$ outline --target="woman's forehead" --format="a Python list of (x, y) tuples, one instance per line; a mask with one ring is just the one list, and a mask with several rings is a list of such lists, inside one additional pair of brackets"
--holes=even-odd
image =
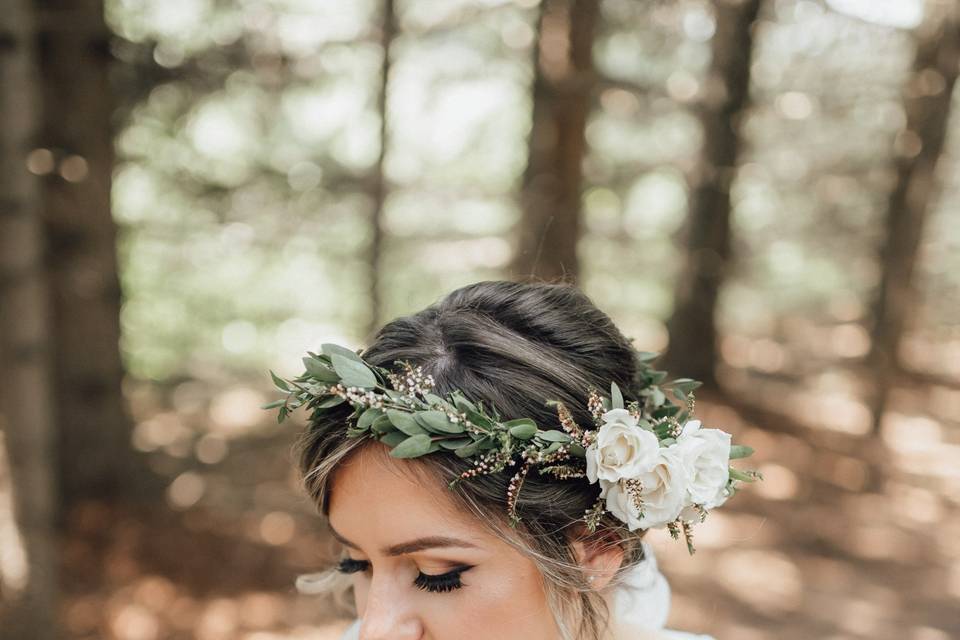
[(421, 534), (423, 526), (442, 527), (448, 531), (456, 531), (462, 536), (471, 535), (479, 539), (486, 537), (471, 515), (459, 509), (442, 482), (408, 460), (389, 457), (386, 447), (376, 442), (360, 448), (341, 462), (332, 477), (328, 511), (331, 522), (336, 528), (340, 522), (344, 528), (361, 526), (364, 530), (374, 527), (397, 531), (404, 530)]

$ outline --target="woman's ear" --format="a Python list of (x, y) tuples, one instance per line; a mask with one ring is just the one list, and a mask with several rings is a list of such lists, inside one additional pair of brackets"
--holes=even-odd
[(590, 586), (597, 590), (603, 589), (611, 580), (622, 563), (624, 553), (617, 536), (611, 532), (590, 534), (583, 529), (576, 535), (571, 543), (574, 555), (578, 563), (583, 567), (585, 578)]

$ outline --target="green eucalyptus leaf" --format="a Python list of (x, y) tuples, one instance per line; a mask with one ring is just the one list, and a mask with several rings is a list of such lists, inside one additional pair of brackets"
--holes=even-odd
[(480, 446), (480, 441), (475, 441), (460, 447), (455, 450), (455, 454), (459, 457), (463, 458), (467, 458), (473, 456), (478, 453)]
[(538, 428), (534, 421), (530, 419), (516, 419), (503, 424), (508, 427), (509, 435), (521, 440), (528, 440), (537, 434)]
[(459, 411), (465, 412), (477, 412), (477, 407), (473, 403), (463, 396), (461, 392), (457, 391), (454, 396), (454, 403)]
[(412, 458), (427, 454), (430, 450), (432, 442), (430, 436), (426, 434), (419, 434), (408, 437), (391, 449), (390, 455), (399, 458)]
[(372, 371), (363, 363), (349, 359), (339, 354), (334, 353), (331, 357), (332, 362), (335, 369), (340, 378), (342, 384), (347, 387), (358, 387), (368, 389), (374, 389), (377, 385), (377, 381)]
[(684, 395), (688, 394), (695, 389), (702, 386), (702, 382), (688, 378), (679, 378), (674, 380), (670, 383), (675, 389), (681, 391)]
[(658, 387), (653, 387), (651, 393), (651, 399), (653, 406), (658, 407), (663, 404), (667, 400), (662, 390)]
[(622, 394), (618, 386), (615, 382), (611, 382), (611, 407), (614, 409), (624, 409), (624, 402)]
[(582, 458), (585, 458), (586, 456), (584, 447), (578, 443), (572, 442), (568, 448), (569, 453), (574, 456)]
[(283, 406), (287, 403), (285, 399), (281, 399), (262, 405), (261, 409), (267, 410)]
[(461, 423), (451, 423), (445, 412), (436, 410), (418, 412), (414, 415), (417, 422), (427, 430), (436, 433), (455, 434), (464, 432), (466, 427)]
[(302, 361), (308, 374), (315, 379), (325, 383), (335, 383), (341, 379), (336, 372), (332, 370), (315, 357), (310, 356), (302, 357)]
[(332, 395), (321, 401), (315, 406), (322, 409), (331, 408), (339, 405), (346, 401), (345, 398), (336, 395)]
[(642, 362), (649, 362), (655, 360), (659, 355), (659, 353), (655, 352), (640, 351), (636, 354), (638, 359)]
[(746, 482), (753, 482), (757, 479), (756, 472), (746, 472), (730, 467), (729, 470), (729, 476), (734, 479)]
[(424, 395), (424, 396), (427, 401), (430, 405), (439, 405), (443, 407), (447, 410), (452, 412), (456, 412), (457, 408), (452, 404), (443, 398), (432, 393), (428, 393)]
[(465, 412), (469, 421), (473, 424), (482, 429), (490, 429), (493, 427), (493, 423), (479, 412), (468, 410)]
[(359, 429), (365, 429), (371, 426), (376, 419), (384, 416), (384, 412), (380, 408), (370, 407), (365, 409), (356, 422)]
[(378, 434), (385, 434), (395, 430), (395, 428), (388, 416), (384, 415), (379, 415), (370, 425), (371, 430)]
[(391, 423), (400, 431), (409, 436), (422, 434), (426, 434), (426, 430), (417, 422), (411, 414), (395, 409), (387, 409), (386, 413)]
[(543, 452), (544, 455), (552, 453), (560, 449), (563, 443), (554, 441), (550, 446), (546, 448)]
[(379, 441), (391, 447), (394, 447), (403, 441), (407, 439), (407, 435), (398, 431), (390, 431), (379, 438)]
[(468, 437), (458, 438), (438, 440), (436, 441), (439, 445), (441, 447), (448, 450), (455, 450), (471, 443), (472, 439)]
[(653, 385), (657, 385), (664, 381), (668, 375), (668, 371), (662, 371), (652, 370), (649, 372), (650, 376), (650, 383)]
[(331, 343), (325, 343), (321, 345), (322, 353), (330, 357), (332, 363), (332, 356), (337, 355), (362, 364), (362, 360), (360, 357), (355, 351), (339, 345)]
[(289, 384), (284, 380), (278, 376), (270, 369), (270, 374), (272, 379), (275, 386), (282, 391), (290, 392), (292, 390)]
[(748, 457), (754, 453), (754, 449), (748, 446), (742, 445), (732, 445), (730, 451), (730, 459), (737, 459), (744, 458)]
[(548, 430), (539, 432), (536, 434), (538, 438), (545, 441), (559, 443), (564, 443), (572, 441), (570, 435), (564, 432), (557, 430)]

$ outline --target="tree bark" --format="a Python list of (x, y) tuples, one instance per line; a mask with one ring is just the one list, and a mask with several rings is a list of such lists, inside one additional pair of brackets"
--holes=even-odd
[(939, 189), (936, 170), (947, 134), (954, 87), (960, 70), (960, 2), (951, 2), (949, 6), (930, 2), (928, 12), (932, 14), (918, 30), (914, 62), (903, 93), (903, 102), (907, 120), (905, 129), (897, 137), (896, 183), (889, 197), (886, 219), (886, 238), (879, 252), (881, 279), (873, 306), (873, 340), (868, 362), (874, 377), (872, 404), (874, 434), (879, 433), (891, 385), (901, 367), (898, 350), (914, 300), (913, 272), (930, 205)]
[(368, 261), (371, 273), (370, 284), (370, 319), (367, 329), (367, 336), (372, 339), (379, 327), (383, 313), (383, 299), (380, 278), (380, 260), (383, 249), (383, 210), (388, 191), (388, 187), (384, 170), (384, 165), (388, 147), (388, 118), (387, 107), (391, 65), (391, 50), (397, 31), (395, 0), (383, 0), (380, 41), (383, 54), (381, 68), (380, 87), (377, 106), (381, 117), (380, 138), (381, 146), (377, 162), (374, 168), (372, 183), (373, 187), (372, 192), (374, 203), (371, 226), (373, 236), (371, 242)]
[(59, 428), (60, 492), (66, 506), (84, 498), (107, 498), (130, 492), (136, 485), (130, 441), (131, 425), (121, 391), (123, 368), (119, 351), (121, 292), (118, 275), (115, 225), (110, 208), (111, 180), (114, 161), (113, 140), (113, 93), (107, 79), (111, 60), (108, 33), (100, 0), (36, 0), (40, 11), (40, 56), (43, 84), (43, 118), (42, 145), (53, 152), (58, 162), (55, 171), (46, 176), (44, 185), (56, 343), (56, 418)]
[(12, 498), (13, 524), (2, 536), (3, 553), (0, 557), (0, 637), (46, 640), (56, 639), (57, 565), (54, 521), (55, 515), (53, 384), (48, 288), (44, 269), (41, 195), (37, 179), (27, 170), (30, 151), (35, 146), (38, 129), (38, 84), (34, 27), (28, 0), (5, 0), (0, 28), (0, 164), (0, 373), (0, 426), (4, 430), (0, 442), (0, 498)]
[(665, 369), (702, 381), (705, 386), (716, 386), (715, 367), (717, 356), (715, 319), (718, 296), (726, 275), (731, 257), (730, 218), (731, 208), (730, 189), (736, 170), (742, 144), (739, 127), (749, 106), (749, 85), (753, 43), (752, 29), (761, 7), (761, 0), (715, 0), (716, 30), (712, 42), (712, 59), (698, 112), (704, 139), (698, 167), (691, 179), (690, 208), (684, 231), (684, 266), (675, 289), (673, 313), (668, 322), (669, 347), (664, 359)]
[(514, 277), (576, 281), (578, 274), (577, 243), (580, 234), (579, 221), (581, 205), (582, 164), (585, 153), (585, 128), (591, 105), (594, 82), (592, 50), (599, 9), (599, 0), (543, 0), (537, 42), (534, 48), (533, 114), (529, 143), (528, 164), (524, 173), (521, 200), (523, 215), (517, 229), (517, 244), (510, 270)]

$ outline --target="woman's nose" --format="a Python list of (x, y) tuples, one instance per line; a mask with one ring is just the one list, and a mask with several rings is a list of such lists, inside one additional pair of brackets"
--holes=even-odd
[(423, 636), (423, 627), (410, 599), (410, 595), (400, 582), (393, 576), (375, 576), (371, 580), (366, 596), (359, 632), (359, 640), (420, 640)]

